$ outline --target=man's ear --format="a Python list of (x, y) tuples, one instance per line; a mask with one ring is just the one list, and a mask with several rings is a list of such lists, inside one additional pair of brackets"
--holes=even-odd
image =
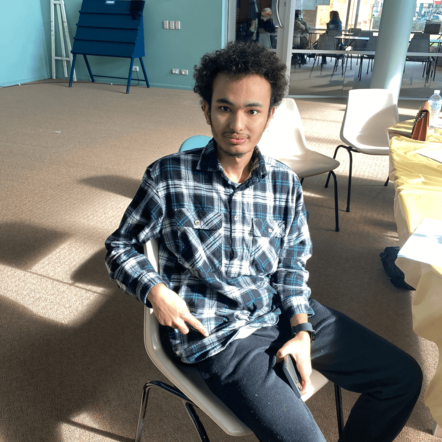
[(209, 104), (205, 101), (204, 101), (202, 106), (206, 120), (206, 123), (209, 125), (211, 125), (210, 114)]
[(267, 129), (270, 123), (271, 119), (272, 119), (275, 112), (276, 108), (277, 107), (273, 106), (270, 111), (268, 117), (267, 123), (266, 124), (265, 129)]

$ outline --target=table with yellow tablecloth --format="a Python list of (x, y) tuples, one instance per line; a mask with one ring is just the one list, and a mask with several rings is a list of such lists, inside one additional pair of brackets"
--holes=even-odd
[[(394, 181), (396, 194), (395, 192), (394, 212), (397, 225), (400, 246), (402, 246), (424, 218), (442, 220), (442, 163), (420, 155), (417, 151), (442, 150), (442, 130), (437, 129), (433, 132), (429, 132), (425, 142), (416, 141), (404, 136), (400, 136), (394, 129), (405, 130), (410, 127), (410, 122), (405, 122), (389, 130), (390, 138), (390, 180)], [(442, 268), (398, 257), (395, 264), (405, 273), (405, 281), (416, 289), (412, 304), (413, 326), (414, 331), (420, 336), (436, 343), (439, 349), (439, 354), (442, 355)], [(426, 391), (424, 397), (425, 403), (429, 408), (435, 421), (442, 427), (442, 362), (440, 358), (437, 370)]]

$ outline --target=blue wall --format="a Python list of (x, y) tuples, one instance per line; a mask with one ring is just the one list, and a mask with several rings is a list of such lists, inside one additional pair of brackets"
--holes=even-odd
[[(0, 10), (0, 86), (6, 86), (49, 78), (50, 74), (49, 67), (50, 55), (47, 51), (47, 44), (42, 11), (40, 1), (30, 1), (23, 2), (2, 0)], [(48, 5), (47, 9), (48, 13), (50, 9)]]
[[(225, 21), (224, 11), (227, 0), (147, 0), (144, 11), (145, 53), (144, 61), (151, 86), (184, 89), (191, 89), (193, 85), (193, 66), (199, 62), (202, 55), (222, 47), (225, 39), (224, 25)], [(0, 86), (51, 77), (50, 17), (49, 0), (40, 0), (41, 4), (29, 8), (26, 12), (30, 26), (23, 26), (23, 18), (20, 14), (27, 8), (17, 6), (21, 3), (9, 2), (7, 8), (11, 15), (17, 16), (13, 23), (6, 19), (0, 28), (1, 42), (6, 35), (10, 42), (6, 58), (8, 62), (6, 67), (5, 80), (0, 73)], [(89, 59), (93, 73), (104, 75), (113, 75), (127, 78), (129, 67), (129, 59), (90, 56)], [(67, 0), (65, 4), (68, 24), (71, 41), (75, 33), (82, 0)], [(24, 53), (22, 46), (29, 43), (27, 49), (27, 57), (40, 60), (26, 75), (18, 75), (17, 66), (23, 63)], [(89, 81), (89, 76), (82, 56), (78, 57), (76, 68), (77, 79)], [(181, 21), (181, 30), (162, 30), (162, 20)], [(61, 61), (57, 61), (57, 79), (65, 79)], [(189, 76), (171, 74), (172, 68), (189, 70)], [(58, 28), (56, 28), (57, 55), (61, 55), (59, 44)], [(125, 80), (98, 79), (96, 80), (117, 83), (125, 83)], [(137, 73), (133, 72), (133, 80), (136, 84)], [(141, 67), (138, 75), (142, 78)], [(18, 30), (28, 29), (27, 33)], [(134, 65), (140, 65), (137, 60)], [(37, 29), (39, 32), (37, 43)]]

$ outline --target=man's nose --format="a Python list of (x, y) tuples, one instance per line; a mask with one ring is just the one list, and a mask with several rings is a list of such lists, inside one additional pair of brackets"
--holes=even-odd
[(239, 133), (243, 131), (245, 126), (245, 117), (242, 112), (238, 112), (234, 113), (232, 111), (230, 122), (230, 129), (234, 131), (235, 133)]

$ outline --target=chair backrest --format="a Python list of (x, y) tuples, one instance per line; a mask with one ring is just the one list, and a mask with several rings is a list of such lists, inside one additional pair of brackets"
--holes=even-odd
[[(351, 37), (349, 37), (350, 42), (351, 41), (351, 45), (353, 50), (363, 51), (366, 50), (367, 44), (368, 44), (368, 40), (353, 40), (352, 42)], [(360, 34), (357, 36), (361, 36)]]
[(412, 38), (409, 45), (407, 52), (420, 52), (429, 53), (430, 51), (430, 42), (429, 35), (427, 35), (427, 38), (423, 37), (419, 38)]
[(294, 100), (290, 98), (284, 98), (281, 103), (277, 108), (268, 128), (264, 132), (262, 137), (258, 144), (260, 149), (263, 154), (273, 158), (279, 159), (301, 154), (309, 150), (305, 137), (299, 111)]
[(362, 30), (360, 31), (358, 36), (363, 37), (369, 37), (373, 36), (374, 31)]
[(376, 47), (378, 39), (378, 36), (370, 36), (366, 46), (365, 49), (367, 51), (376, 51)]
[(332, 50), (336, 49), (336, 44), (337, 44), (335, 39), (334, 36), (324, 33), (319, 36), (318, 42), (317, 40), (317, 49), (320, 50)]
[(210, 141), (211, 137), (201, 135), (197, 135), (189, 138), (184, 141), (180, 147), (179, 152), (181, 152), (198, 148), (205, 147), (209, 141)]
[(441, 26), (441, 23), (439, 22), (426, 21), (424, 31), (424, 33), (429, 34), (439, 34)]
[(427, 34), (422, 32), (418, 32), (414, 34), (413, 35), (413, 39), (420, 38), (424, 38), (429, 39), (431, 34)]
[[(144, 338), (145, 348), (149, 357), (158, 369), (180, 390), (214, 421), (219, 427), (228, 434), (234, 436), (239, 436), (250, 434), (251, 430), (230, 411), (210, 390), (202, 378), (196, 366), (183, 364), (178, 363), (174, 361), (174, 357), (166, 352), (161, 341), (160, 332), (160, 326), (151, 308), (145, 307), (144, 326)], [(158, 271), (158, 241), (152, 240), (145, 244), (145, 253), (155, 270)]]
[(334, 29), (330, 29), (326, 31), (326, 34), (334, 37), (336, 36), (340, 36), (342, 35), (342, 31), (340, 30)]
[(357, 147), (365, 145), (381, 148), (388, 148), (389, 143), (386, 129), (398, 123), (399, 119), (397, 105), (391, 92), (385, 89), (355, 89), (349, 91), (347, 105), (343, 122), (341, 128), (341, 139), (346, 143)]
[(351, 28), (350, 27), (349, 32), (356, 36), (360, 34), (361, 30), (361, 28)]

